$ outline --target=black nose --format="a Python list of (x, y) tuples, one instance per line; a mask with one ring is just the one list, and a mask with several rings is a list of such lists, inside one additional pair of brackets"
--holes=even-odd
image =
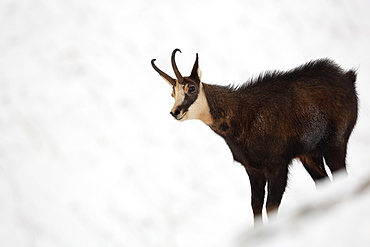
[(170, 112), (170, 114), (174, 117), (178, 116), (180, 114), (180, 110), (176, 109), (175, 112)]

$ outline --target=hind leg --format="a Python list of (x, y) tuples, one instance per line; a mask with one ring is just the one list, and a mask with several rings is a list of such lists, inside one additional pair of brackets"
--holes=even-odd
[(271, 216), (271, 213), (278, 209), (279, 206), (281, 202), (287, 183), (288, 169), (288, 165), (284, 165), (279, 167), (275, 170), (274, 171), (270, 171), (267, 176), (268, 186), (267, 184), (268, 193), (266, 205), (266, 209), (269, 217)]
[(302, 163), (306, 170), (310, 175), (315, 182), (315, 183), (323, 179), (327, 179), (328, 175), (325, 169), (325, 167), (323, 157), (320, 153), (315, 153), (313, 154), (307, 154), (299, 157)]
[(335, 173), (338, 171), (342, 171), (346, 172), (346, 159), (347, 145), (342, 145), (328, 148), (325, 149), (325, 150), (324, 156), (326, 163), (330, 169), (334, 178)]

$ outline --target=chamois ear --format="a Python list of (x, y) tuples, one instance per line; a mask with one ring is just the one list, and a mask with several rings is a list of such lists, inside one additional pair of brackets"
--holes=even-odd
[(200, 82), (201, 80), (201, 70), (199, 68), (199, 60), (198, 53), (196, 53), (196, 59), (191, 73), (190, 78), (194, 79), (195, 81)]

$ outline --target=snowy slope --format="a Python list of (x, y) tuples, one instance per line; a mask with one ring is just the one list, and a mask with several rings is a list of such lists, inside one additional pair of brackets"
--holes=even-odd
[[(334, 242), (326, 234), (339, 235), (347, 247), (355, 235), (368, 229), (366, 209), (370, 203), (368, 186), (360, 193), (348, 191), (348, 200), (341, 196), (342, 189), (349, 187), (355, 191), (368, 181), (370, 166), (369, 96), (370, 60), (370, 2), (364, 0), (350, 1), (215, 1), (75, 0), (1, 0), (0, 8), (0, 246), (227, 246), (254, 243), (268, 246), (270, 240), (294, 245), (308, 230), (326, 247)], [(345, 68), (358, 68), (358, 91), (361, 102), (360, 117), (350, 142), (348, 153), (349, 178), (328, 189), (318, 190), (297, 161), (292, 167), (289, 184), (275, 225), (253, 232), (248, 178), (242, 167), (234, 163), (225, 142), (200, 122), (194, 121), (179, 123), (172, 120), (168, 113), (172, 106), (171, 90), (151, 67), (150, 60), (156, 58), (158, 67), (170, 72), (170, 54), (175, 47), (183, 51), (177, 60), (183, 74), (190, 70), (198, 51), (204, 82), (223, 84), (240, 83), (264, 70), (290, 68), (316, 58), (329, 57)], [(339, 225), (339, 214), (345, 222), (338, 233), (321, 231), (332, 224)], [(315, 205), (312, 215), (296, 216), (310, 205)], [(326, 207), (324, 216), (318, 211), (327, 202), (338, 202), (338, 206)], [(298, 229), (294, 239), (289, 238), (291, 229)], [(299, 246), (311, 246), (306, 240)], [(346, 217), (354, 210), (353, 217)]]
[(369, 173), (366, 178), (356, 182), (343, 178), (333, 186), (323, 186), (317, 194), (309, 196), (297, 207), (291, 207), (290, 213), (281, 217), (267, 226), (261, 227), (253, 231), (246, 231), (240, 235), (236, 242), (235, 246), (364, 246), (368, 246), (370, 242), (370, 224), (368, 223), (370, 216), (368, 209), (370, 202), (370, 184)]

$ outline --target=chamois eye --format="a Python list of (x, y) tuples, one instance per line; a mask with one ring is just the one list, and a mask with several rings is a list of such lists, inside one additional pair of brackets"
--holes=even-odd
[(190, 86), (188, 89), (188, 93), (194, 93), (196, 89), (195, 86)]

